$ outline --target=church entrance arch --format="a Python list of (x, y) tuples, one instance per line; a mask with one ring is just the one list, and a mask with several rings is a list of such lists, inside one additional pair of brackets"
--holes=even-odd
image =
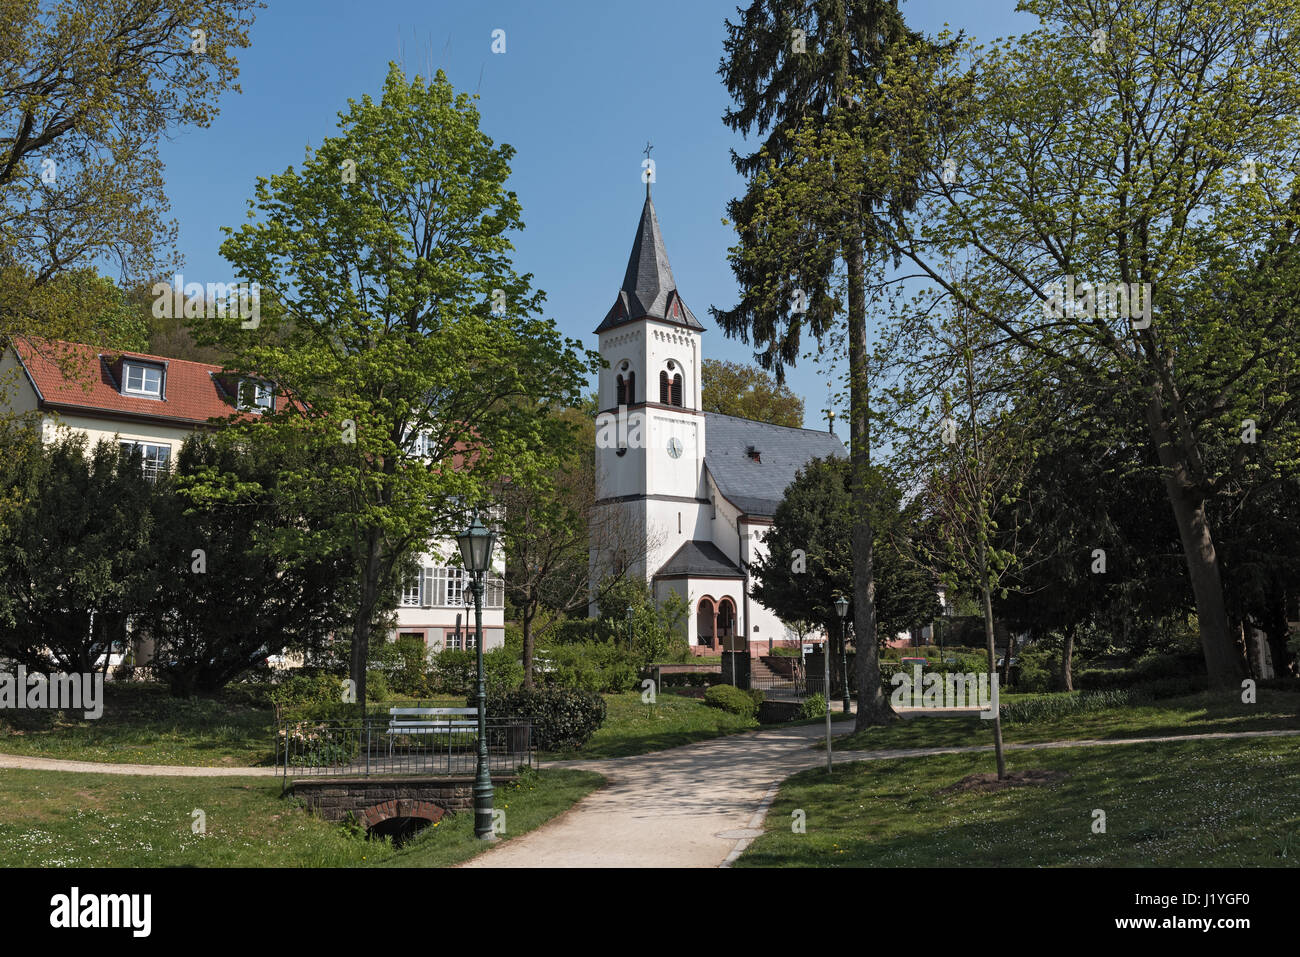
[(703, 646), (717, 648), (717, 607), (712, 597), (706, 596), (700, 599), (697, 609), (697, 627), (698, 643)]
[(735, 637), (736, 633), (736, 610), (734, 602), (728, 597), (723, 597), (717, 606), (716, 625), (715, 635), (724, 642)]

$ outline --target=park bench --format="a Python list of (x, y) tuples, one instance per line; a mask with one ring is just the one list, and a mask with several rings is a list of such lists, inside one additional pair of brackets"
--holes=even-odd
[[(477, 728), (477, 709), (473, 708), (389, 708), (390, 719), (387, 730), (389, 737), (389, 754), (392, 749), (392, 737), (396, 735), (421, 734), (429, 734), (443, 732), (451, 732), (456, 729)], [(463, 716), (475, 716), (474, 720), (465, 720)]]

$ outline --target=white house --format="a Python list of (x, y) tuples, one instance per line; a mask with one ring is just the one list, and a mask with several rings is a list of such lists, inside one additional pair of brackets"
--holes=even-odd
[(750, 597), (749, 565), (764, 552), (763, 540), (785, 490), (801, 467), (813, 458), (845, 455), (844, 446), (833, 433), (784, 427), (701, 411), (702, 325), (680, 297), (673, 278), (649, 187), (623, 282), (613, 306), (596, 329), (599, 353), (609, 364), (599, 375), (596, 456), (598, 506), (623, 510), (625, 521), (641, 530), (644, 545), (634, 554), (614, 554), (594, 539), (589, 553), (592, 584), (619, 565), (644, 575), (658, 601), (677, 591), (690, 605), (689, 642), (697, 653), (747, 649), (751, 655), (768, 654), (773, 644), (794, 637), (777, 615)]
[[(18, 338), (0, 358), (0, 397), (14, 413), (33, 413), (44, 442), (54, 441), (61, 432), (85, 433), (91, 448), (102, 439), (141, 446), (145, 474), (153, 476), (169, 469), (186, 437), (198, 430), (213, 428), (239, 405), (252, 415), (281, 401), (267, 383), (225, 375), (219, 366), (134, 352), (108, 354), (86, 345)], [(434, 650), (449, 647), (473, 647), (473, 600), (461, 570), (448, 561), (458, 553), (453, 540), (433, 540), (420, 557), (420, 570), (400, 592), (395, 634), (419, 635)], [(496, 550), (494, 576), (487, 580), (484, 598), (484, 648), (504, 644), (503, 566), (500, 549)]]

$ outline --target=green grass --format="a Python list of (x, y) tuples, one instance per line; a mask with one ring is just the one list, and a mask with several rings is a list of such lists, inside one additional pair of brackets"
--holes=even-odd
[(642, 704), (640, 691), (604, 696), (608, 709), (606, 721), (581, 750), (543, 754), (546, 759), (557, 760), (581, 758), (613, 758), (652, 752), (761, 727), (756, 719), (743, 717), (706, 705), (700, 700), (664, 692), (657, 695), (655, 705)]
[[(275, 712), (271, 706), (257, 706), (237, 692), (217, 697), (172, 698), (161, 685), (134, 683), (127, 685), (106, 684), (103, 716), (86, 720), (81, 712), (29, 711), (0, 711), (0, 753), (98, 762), (237, 767), (269, 766), (274, 763)], [(385, 714), (388, 708), (419, 705), (433, 707), (464, 707), (463, 695), (418, 699), (395, 698), (372, 704), (368, 709)]]
[[(1260, 730), (1300, 729), (1300, 694), (1260, 689), (1256, 704), (1242, 704), (1239, 692), (1215, 693), (1208, 692), (1124, 706), (1108, 710), (1061, 715), (1028, 723), (1003, 723), (1004, 741), (1025, 743), (1059, 740), (1105, 739)], [(836, 750), (869, 750), (901, 748), (983, 745), (992, 743), (991, 722), (975, 717), (940, 717), (926, 716), (900, 721), (837, 738), (834, 744)], [(1004, 704), (1023, 699), (1018, 696), (1002, 695)]]
[(160, 686), (145, 685), (117, 686), (106, 684), (103, 716), (91, 721), (78, 712), (30, 711), (0, 711), (0, 753), (118, 763), (172, 764), (194, 766), (252, 766), (272, 764), (274, 751), (274, 711), (268, 707), (257, 707), (238, 697), (174, 699)]
[[(0, 776), (0, 859), (6, 866), (115, 867), (172, 866), (223, 867), (255, 866), (292, 867), (446, 866), (465, 860), (486, 849), (473, 836), (473, 814), (462, 813), (446, 817), (437, 826), (426, 828), (400, 849), (311, 815), (293, 797), (281, 797), (279, 780), (256, 778), (171, 778), (15, 770)], [(495, 806), (506, 811), (504, 841), (529, 831), (567, 809), (604, 782), (599, 775), (580, 770), (554, 769), (523, 776), (518, 785), (497, 788)], [(206, 835), (192, 833), (195, 809), (205, 813)]]
[[(1008, 770), (1043, 769), (1067, 772), (1067, 778), (1051, 784), (1021, 786), (990, 793), (936, 793), (967, 775), (994, 771), (991, 755), (955, 755), (852, 763), (837, 767), (829, 778), (823, 769), (806, 771), (787, 779), (767, 815), (766, 830), (736, 862), (736, 866), (762, 867), (1057, 866), (1294, 866), (1300, 862), (1300, 741), (1284, 738), (1131, 745), (1008, 753)], [(1106, 833), (1093, 833), (1094, 811), (1105, 811)], [(805, 812), (805, 834), (792, 829), (796, 809)]]

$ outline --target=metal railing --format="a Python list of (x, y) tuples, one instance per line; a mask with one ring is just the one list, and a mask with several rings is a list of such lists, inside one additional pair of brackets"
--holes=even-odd
[[(462, 776), (476, 773), (478, 752), (478, 723), (433, 722), (428, 729), (391, 731), (388, 716), (344, 721), (295, 720), (279, 725), (276, 742), (276, 763), (283, 778), (303, 776), (354, 776), (387, 775)], [(488, 764), (490, 773), (514, 773), (521, 765), (534, 766), (530, 718), (487, 717)]]
[(777, 674), (769, 675), (750, 674), (749, 681), (750, 688), (759, 689), (779, 697), (783, 692), (790, 696), (801, 697), (820, 689), (821, 677), (797, 675), (787, 677)]

